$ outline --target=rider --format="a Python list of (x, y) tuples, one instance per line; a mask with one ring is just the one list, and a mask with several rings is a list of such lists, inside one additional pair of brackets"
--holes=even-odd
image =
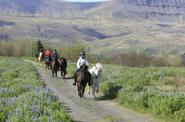
[(88, 62), (86, 58), (85, 52), (81, 52), (80, 55), (79, 59), (77, 61), (77, 70), (78, 70), (85, 64), (87, 66), (88, 66)]
[(52, 54), (52, 60), (54, 61), (58, 61), (59, 57), (59, 56), (56, 49), (55, 49), (53, 53)]
[[(75, 75), (77, 71), (78, 72), (84, 64), (85, 65), (88, 67), (88, 62), (86, 58), (85, 52), (81, 52), (80, 55), (79, 59), (77, 61), (77, 65), (76, 63), (77, 69), (75, 73)], [(73, 85), (76, 85), (76, 82), (74, 81)]]
[(50, 60), (49, 58), (51, 58), (51, 55), (52, 53), (50, 48), (48, 48), (45, 52), (45, 60), (46, 62)]
[(40, 66), (41, 64), (43, 53), (41, 48), (39, 51), (38, 59), (37, 60), (39, 63)]

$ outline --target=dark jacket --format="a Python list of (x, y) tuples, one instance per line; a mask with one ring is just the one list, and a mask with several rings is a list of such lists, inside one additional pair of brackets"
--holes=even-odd
[(52, 59), (53, 61), (57, 61), (59, 58), (59, 56), (57, 52), (54, 52), (52, 55)]

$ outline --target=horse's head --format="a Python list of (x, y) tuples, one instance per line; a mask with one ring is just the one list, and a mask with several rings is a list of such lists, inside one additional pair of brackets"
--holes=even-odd
[(94, 75), (95, 78), (97, 78), (101, 76), (103, 67), (101, 63), (97, 63), (92, 69), (90, 69), (91, 74)]
[(65, 58), (61, 57), (60, 60), (62, 62), (63, 62)]
[(83, 64), (81, 67), (81, 71), (87, 71), (88, 67), (86, 64)]

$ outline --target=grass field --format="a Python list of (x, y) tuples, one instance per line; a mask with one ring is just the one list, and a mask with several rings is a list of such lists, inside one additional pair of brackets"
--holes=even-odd
[[(164, 119), (165, 121), (178, 122), (185, 122), (185, 67), (152, 67), (140, 68), (128, 67), (113, 65), (106, 65), (106, 63), (103, 67), (103, 74), (100, 86), (105, 99), (115, 99), (122, 105), (140, 112), (149, 113), (160, 118)], [(1, 69), (0, 70), (0, 91), (1, 89), (0, 95), (1, 99), (0, 100), (1, 111), (0, 116), (2, 122), (9, 120), (16, 122), (25, 121), (37, 120), (42, 121), (47, 121), (51, 120), (56, 121), (71, 121), (70, 117), (64, 110), (64, 109), (57, 99), (45, 86), (40, 80), (34, 68), (30, 64), (23, 61), (17, 58), (13, 58), (1, 57), (0, 64)], [(69, 61), (68, 72), (68, 76), (73, 76), (75, 69), (75, 64)], [(88, 67), (91, 68), (93, 64)], [(34, 60), (33, 58), (30, 59)]]
[[(105, 99), (115, 99), (122, 105), (140, 112), (146, 112), (163, 119), (166, 121), (177, 122), (184, 122), (185, 120), (185, 67), (147, 67), (143, 68), (129, 67), (113, 65), (104, 64), (103, 69), (103, 74), (100, 86), (101, 91), (104, 95)], [(68, 76), (73, 76), (76, 68), (76, 64), (69, 61), (68, 64)], [(94, 65), (90, 64), (89, 69)], [(30, 59), (34, 60), (33, 58)]]
[(17, 58), (0, 57), (0, 92), (0, 121), (3, 122), (9, 121), (14, 122), (24, 122), (41, 121), (45, 122), (48, 121), (52, 121), (59, 122), (63, 121), (67, 122), (71, 122), (71, 117), (65, 112), (64, 108), (59, 101), (56, 96), (54, 96), (52, 92), (47, 88), (45, 86), (41, 81), (35, 69), (31, 64), (27, 63), (22, 60), (18, 58)]
[(136, 110), (153, 114), (155, 116), (161, 117), (168, 121), (172, 121), (183, 122), (185, 121), (185, 68), (177, 67), (155, 67), (139, 68), (123, 67), (108, 65), (104, 65), (104, 71), (102, 80), (101, 89), (107, 98), (116, 98), (119, 103), (123, 105)]
[[(140, 68), (128, 67), (113, 65), (103, 65), (103, 74), (100, 86), (101, 86), (101, 91), (104, 95), (104, 99), (115, 99), (122, 105), (140, 112), (149, 113), (160, 118), (164, 119), (165, 121), (176, 122), (185, 122), (185, 67), (152, 67)], [(74, 74), (75, 64), (71, 63), (68, 68), (69, 75)], [(91, 65), (89, 68), (93, 67)]]

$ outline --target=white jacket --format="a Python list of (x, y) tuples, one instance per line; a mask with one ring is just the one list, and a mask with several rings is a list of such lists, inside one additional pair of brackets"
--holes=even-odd
[(83, 57), (79, 57), (78, 61), (77, 62), (77, 69), (80, 69), (81, 66), (85, 64), (86, 65), (88, 66), (88, 61), (87, 60), (82, 58)]

